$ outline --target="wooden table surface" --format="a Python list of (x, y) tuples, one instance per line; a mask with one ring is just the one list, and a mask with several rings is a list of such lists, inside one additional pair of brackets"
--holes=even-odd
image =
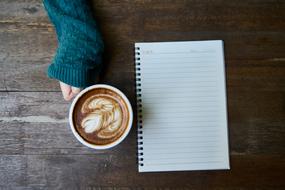
[(179, 188), (204, 189), (285, 189), (285, 42), (285, 0), (279, 0), (128, 0), (94, 0), (93, 7), (106, 44), (105, 67), (100, 82), (116, 86), (124, 92), (135, 106), (133, 42), (150, 41), (198, 40), (224, 39), (227, 80), (228, 114), (231, 167), (231, 171), (195, 171), (152, 173), (138, 173), (136, 162), (136, 124), (126, 140), (114, 149), (102, 151), (96, 151), (86, 148), (78, 142), (72, 134), (67, 122), (67, 116), (70, 103), (63, 100), (57, 82), (47, 78), (45, 72), (54, 54), (57, 44), (54, 29), (47, 17), (40, 0), (0, 0), (0, 189), (96, 189), (100, 187), (115, 188)]

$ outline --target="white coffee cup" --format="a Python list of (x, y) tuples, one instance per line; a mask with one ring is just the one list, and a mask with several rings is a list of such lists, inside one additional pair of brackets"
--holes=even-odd
[[(74, 99), (71, 105), (69, 112), (69, 121), (70, 127), (74, 135), (77, 139), (79, 141), (84, 145), (90, 148), (95, 149), (108, 149), (113, 147), (117, 145), (123, 141), (125, 139), (129, 132), (132, 126), (133, 118), (133, 112), (132, 107), (127, 97), (118, 89), (112, 86), (104, 84), (97, 84), (86, 88), (79, 93)], [(78, 133), (74, 125), (73, 120), (73, 111), (77, 102), (80, 98), (82, 95), (91, 90), (95, 89), (97, 88), (103, 88), (108, 89), (115, 92), (116, 93), (121, 96), (121, 97), (124, 101), (126, 104), (129, 111), (129, 118), (128, 125), (124, 132), (118, 139), (111, 143), (104, 145), (98, 145), (92, 144), (83, 139)]]

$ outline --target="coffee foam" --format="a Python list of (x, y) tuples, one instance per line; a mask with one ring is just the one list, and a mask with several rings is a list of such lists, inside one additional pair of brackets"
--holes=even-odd
[(81, 127), (84, 128), (85, 133), (92, 133), (96, 131), (98, 132), (98, 137), (103, 138), (107, 139), (115, 135), (116, 130), (121, 126), (122, 122), (122, 111), (120, 107), (117, 102), (113, 102), (109, 99), (103, 98), (102, 97), (96, 98), (96, 96), (91, 96), (83, 105), (81, 111), (83, 113), (87, 113), (87, 116), (83, 119), (81, 123)]
[(101, 90), (97, 89), (94, 91), (89, 92), (79, 99), (78, 103), (75, 107), (74, 119), (75, 126), (79, 134), (87, 141), (93, 144), (99, 145), (103, 145), (114, 142), (117, 139), (123, 134), (125, 129), (127, 128), (129, 115), (128, 114), (128, 109), (125, 103), (121, 97), (117, 94), (111, 91), (106, 89)]

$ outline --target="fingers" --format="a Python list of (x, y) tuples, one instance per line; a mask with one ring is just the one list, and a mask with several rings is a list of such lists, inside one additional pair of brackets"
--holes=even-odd
[(71, 87), (71, 89), (73, 97), (77, 95), (81, 90), (80, 88), (75, 87)]
[(69, 101), (78, 94), (81, 90), (80, 88), (73, 87), (60, 81), (60, 86), (63, 96), (63, 98), (67, 101)]
[(63, 98), (67, 101), (71, 100), (72, 96), (72, 93), (71, 86), (66, 84), (62, 82), (60, 82), (60, 87), (62, 92)]

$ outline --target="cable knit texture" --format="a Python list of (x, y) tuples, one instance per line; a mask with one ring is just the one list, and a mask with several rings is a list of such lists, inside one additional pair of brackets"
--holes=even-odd
[(48, 69), (48, 76), (59, 80), (74, 87), (85, 87), (93, 85), (102, 67), (102, 56), (104, 45), (91, 11), (88, 0), (43, 0), (45, 8), (51, 21), (54, 25), (56, 30), (58, 42), (58, 48), (51, 64)]

